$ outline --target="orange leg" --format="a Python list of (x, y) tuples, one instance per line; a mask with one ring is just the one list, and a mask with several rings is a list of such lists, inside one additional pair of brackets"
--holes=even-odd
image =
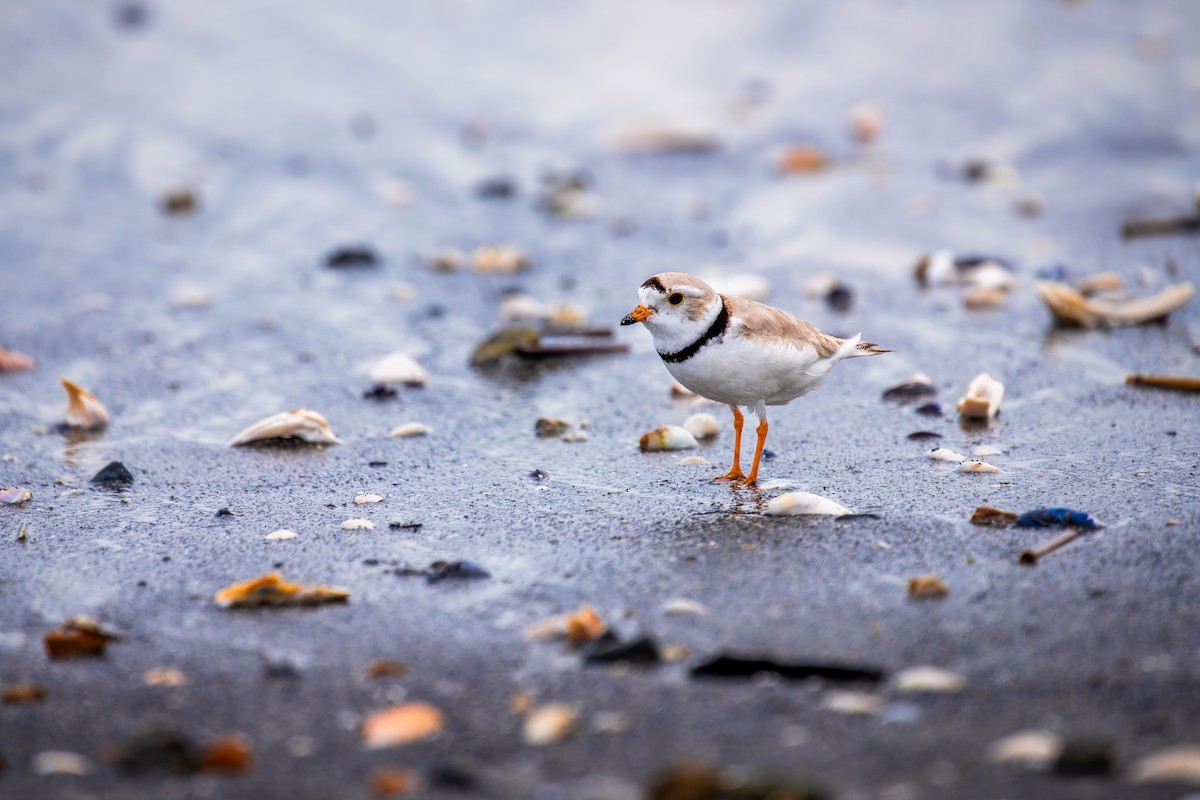
[(721, 481), (738, 481), (743, 480), (745, 476), (740, 467), (740, 450), (744, 419), (744, 415), (740, 411), (737, 406), (730, 406), (733, 412), (735, 433), (734, 452), (733, 463), (729, 472), (724, 475), (716, 477), (714, 480)]
[(757, 437), (757, 443), (750, 473), (744, 480), (743, 485), (750, 486), (754, 485), (757, 479), (760, 462), (768, 431), (768, 425), (765, 418), (760, 420), (759, 424), (756, 429)]

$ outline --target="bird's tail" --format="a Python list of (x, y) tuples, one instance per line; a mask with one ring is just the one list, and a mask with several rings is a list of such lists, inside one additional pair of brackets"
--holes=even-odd
[(881, 347), (873, 343), (861, 341), (861, 334), (858, 334), (853, 337), (844, 341), (839, 350), (840, 358), (846, 358), (870, 356), (891, 352), (891, 350)]

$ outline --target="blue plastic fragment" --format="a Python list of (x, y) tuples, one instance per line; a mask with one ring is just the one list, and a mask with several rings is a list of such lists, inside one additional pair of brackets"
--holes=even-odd
[(1015, 523), (1020, 527), (1042, 528), (1051, 527), (1068, 527), (1088, 529), (1095, 529), (1099, 527), (1097, 522), (1087, 513), (1063, 507), (1053, 507), (1036, 509), (1022, 514)]

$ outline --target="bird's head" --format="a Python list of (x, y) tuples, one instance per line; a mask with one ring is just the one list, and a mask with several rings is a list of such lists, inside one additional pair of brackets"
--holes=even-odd
[(666, 272), (653, 276), (645, 281), (639, 289), (640, 304), (621, 320), (621, 325), (629, 325), (639, 322), (643, 323), (656, 339), (670, 343), (689, 342), (706, 329), (720, 308), (718, 295), (708, 284), (689, 274), (676, 272)]

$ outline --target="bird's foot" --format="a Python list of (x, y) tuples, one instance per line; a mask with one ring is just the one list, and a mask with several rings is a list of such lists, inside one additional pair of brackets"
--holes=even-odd
[(716, 482), (728, 481), (736, 484), (745, 480), (746, 476), (740, 469), (734, 469), (726, 474), (714, 477), (712, 480)]

